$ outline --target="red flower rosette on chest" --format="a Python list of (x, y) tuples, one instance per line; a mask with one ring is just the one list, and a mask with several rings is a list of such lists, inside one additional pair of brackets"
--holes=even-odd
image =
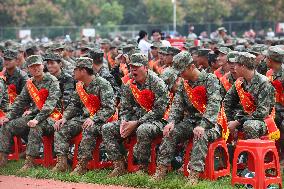
[(272, 85), (273, 85), (276, 91), (275, 95), (276, 99), (276, 103), (277, 102), (283, 105), (284, 107), (284, 91), (283, 93), (284, 88), (281, 82), (282, 81), (277, 80), (273, 80), (275, 81), (272, 81)]
[(138, 89), (137, 85), (133, 84), (133, 80), (130, 80), (129, 85), (133, 95), (137, 103), (144, 109), (148, 112), (152, 110), (154, 104), (155, 96), (155, 95), (152, 91), (148, 89), (144, 89), (142, 90)]
[(92, 94), (89, 94), (88, 97), (88, 103), (89, 103), (91, 108), (90, 113), (92, 117), (100, 108), (101, 104), (99, 97)]
[(191, 102), (196, 109), (202, 114), (206, 111), (207, 99), (206, 90), (205, 86), (197, 86), (193, 88), (189, 85), (187, 81), (184, 81), (184, 87), (190, 102)]
[(47, 89), (43, 88), (41, 88), (38, 93), (41, 100), (40, 101), (39, 106), (41, 110), (49, 94), (49, 91)]
[(15, 84), (12, 84), (8, 85), (8, 92), (9, 100), (10, 104), (13, 104), (17, 96), (16, 87), (16, 85)]

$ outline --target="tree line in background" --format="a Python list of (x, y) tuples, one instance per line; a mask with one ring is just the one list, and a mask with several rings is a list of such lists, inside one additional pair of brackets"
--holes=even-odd
[[(29, 26), (83, 26), (106, 25), (131, 24), (163, 24), (172, 22), (173, 14), (173, 7), (172, 0), (1, 0), (0, 7), (0, 22), (2, 27), (9, 26), (18, 26), (22, 27)], [(254, 21), (284, 21), (284, 0), (194, 0), (176, 0), (177, 6), (177, 24), (192, 23), (204, 23), (208, 22), (219, 23), (223, 21), (233, 21), (237, 20)]]

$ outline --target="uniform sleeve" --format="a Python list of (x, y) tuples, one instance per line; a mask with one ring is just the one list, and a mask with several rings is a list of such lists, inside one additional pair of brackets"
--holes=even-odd
[(35, 119), (39, 122), (41, 122), (47, 119), (53, 111), (54, 110), (56, 106), (58, 101), (61, 94), (60, 93), (59, 81), (57, 80), (52, 80), (47, 88), (48, 92), (49, 91), (48, 95), (49, 94), (44, 104), (42, 109), (41, 110), (36, 116), (34, 119)]
[(121, 96), (121, 100), (120, 105), (121, 103), (121, 110), (119, 116), (121, 119), (122, 120), (132, 120), (132, 115), (135, 114), (135, 113), (133, 106), (134, 102), (135, 104), (132, 93), (128, 84), (126, 85), (122, 85)]
[(25, 86), (15, 100), (15, 101), (11, 107), (9, 112), (7, 113), (6, 117), (9, 119), (14, 119), (20, 116), (24, 113), (26, 107), (28, 107), (32, 101), (30, 97), (29, 93), (26, 86)]
[(70, 102), (64, 111), (63, 116), (66, 120), (68, 120), (74, 117), (78, 114), (82, 113), (83, 108), (83, 104), (81, 102), (80, 98), (75, 90), (71, 96), (70, 101)]
[(260, 86), (259, 91), (259, 95), (257, 99), (256, 100), (256, 111), (253, 112), (251, 118), (251, 119), (258, 120), (264, 120), (270, 113), (275, 104), (275, 90), (270, 83), (271, 82), (266, 82)]
[(140, 124), (142, 124), (146, 122), (157, 120), (161, 120), (163, 117), (167, 107), (167, 105), (169, 101), (168, 92), (165, 83), (161, 80), (159, 81), (150, 81), (150, 83), (154, 85), (152, 89), (155, 94), (155, 98), (154, 103), (152, 110), (148, 112), (138, 120)]
[(171, 107), (169, 118), (169, 122), (179, 123), (182, 119), (183, 121), (183, 117), (185, 109), (184, 92), (184, 88), (182, 84), (180, 84), (178, 89), (174, 97), (173, 103)]
[(7, 112), (9, 104), (9, 99), (7, 90), (6, 85), (5, 85), (3, 80), (1, 80), (0, 83), (0, 108), (3, 112)]
[(100, 91), (100, 95), (101, 107), (98, 111), (94, 116), (93, 121), (101, 123), (102, 122), (104, 123), (114, 114), (115, 110), (114, 93), (112, 87), (108, 81), (107, 83), (106, 79), (104, 83), (103, 81), (101, 87)]
[(23, 90), (23, 89), (25, 86), (27, 79), (28, 81), (28, 76), (26, 72), (22, 71), (21, 72), (22, 79), (19, 80), (19, 89), (22, 90)]
[(222, 100), (220, 92), (221, 88), (219, 81), (215, 76), (209, 77), (206, 83), (207, 95), (207, 104), (205, 113), (203, 114), (200, 126), (204, 128), (212, 127), (213, 125), (217, 124), (217, 119), (219, 111), (220, 111), (221, 101)]
[(74, 91), (75, 86), (74, 85), (74, 81), (72, 77), (67, 77), (67, 78), (63, 84), (62, 98), (63, 108), (66, 109), (66, 108), (70, 102), (71, 97)]
[(226, 94), (223, 101), (225, 112), (227, 117), (227, 121), (234, 121), (234, 110), (237, 106), (238, 105), (240, 100), (238, 94), (236, 90), (235, 83), (231, 88)]

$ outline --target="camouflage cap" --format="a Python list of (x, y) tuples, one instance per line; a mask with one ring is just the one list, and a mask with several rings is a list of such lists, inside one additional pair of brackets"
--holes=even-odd
[(85, 68), (93, 69), (93, 60), (91, 58), (87, 57), (81, 57), (77, 58), (75, 62), (76, 62), (76, 67)]
[(43, 55), (43, 60), (46, 61), (50, 60), (55, 61), (60, 61), (62, 57), (57, 53), (55, 53), (49, 52), (51, 53), (47, 53)]
[(216, 30), (221, 31), (227, 32), (228, 31), (224, 28), (226, 27), (220, 27)]
[(123, 54), (128, 54), (126, 55), (130, 56), (134, 53), (135, 49), (135, 46), (132, 44), (128, 44), (124, 46), (123, 45), (122, 50)]
[(239, 52), (243, 52), (247, 51), (246, 47), (243, 45), (239, 45), (235, 46), (235, 49), (234, 50)]
[(239, 52), (237, 56), (236, 62), (239, 64), (243, 65), (250, 69), (255, 68), (256, 64), (256, 56), (250, 53), (246, 52)]
[(100, 44), (111, 44), (111, 41), (108, 39), (102, 39), (100, 42)]
[(43, 61), (42, 56), (38, 55), (33, 55), (29, 56), (26, 60), (25, 65), (27, 67), (29, 67), (36, 64), (43, 64)]
[(154, 41), (151, 46), (150, 48), (152, 49), (155, 48), (159, 48), (163, 46), (162, 42), (156, 42)]
[(270, 47), (269, 47), (267, 52), (266, 55), (269, 58), (276, 62), (283, 63), (284, 61), (284, 49), (281, 48), (276, 46), (272, 46)]
[(232, 51), (228, 53), (227, 56), (227, 61), (230, 63), (236, 63), (237, 61), (237, 57), (239, 52), (235, 51)]
[(263, 44), (256, 44), (252, 46), (248, 49), (248, 52), (253, 54), (256, 55), (262, 54), (266, 51), (264, 50), (267, 50), (267, 46)]
[(102, 50), (98, 49), (92, 49), (94, 50), (90, 50), (89, 53), (89, 57), (93, 59), (100, 58), (102, 58), (104, 56), (104, 52)]
[(231, 50), (230, 48), (226, 47), (220, 47), (217, 51), (223, 54), (227, 55)]
[(64, 49), (65, 47), (66, 46), (62, 43), (56, 43), (50, 46), (50, 48), (51, 50), (55, 50)]
[(13, 49), (5, 49), (4, 52), (4, 56), (2, 56), (6, 59), (11, 59), (9, 60), (16, 59), (18, 55), (18, 51)]
[(135, 53), (131, 55), (130, 58), (130, 63), (128, 64), (135, 66), (146, 66), (148, 64), (148, 60), (146, 55), (141, 53)]
[(210, 49), (205, 48), (202, 48), (198, 49), (196, 53), (197, 53), (197, 56), (208, 56), (208, 53), (212, 50)]
[(172, 55), (174, 56), (180, 52), (181, 52), (181, 50), (175, 47), (170, 46), (168, 47), (161, 47), (159, 51), (159, 53), (163, 54)]
[(185, 51), (183, 51), (173, 57), (173, 68), (179, 73), (183, 72), (189, 65), (193, 64), (193, 59), (189, 52)]
[(165, 69), (160, 76), (163, 81), (167, 84), (169, 89), (171, 89), (174, 85), (178, 77), (178, 72), (174, 69), (171, 67), (169, 67)]

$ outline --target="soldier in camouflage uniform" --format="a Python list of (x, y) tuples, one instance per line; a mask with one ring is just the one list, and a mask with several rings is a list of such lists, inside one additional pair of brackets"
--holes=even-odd
[[(124, 138), (126, 138), (136, 133), (137, 137), (137, 143), (134, 149), (134, 155), (140, 165), (140, 169), (145, 170), (147, 166), (150, 155), (150, 151), (151, 141), (158, 135), (162, 134), (163, 126), (162, 119), (167, 106), (168, 100), (167, 90), (163, 81), (152, 71), (147, 68), (148, 61), (146, 55), (139, 53), (134, 53), (130, 58), (131, 60), (130, 65), (130, 69), (133, 80), (130, 80), (127, 84), (122, 86), (121, 105), (121, 110), (119, 116), (120, 120), (112, 123), (109, 123), (103, 126), (103, 139), (105, 143), (108, 156), (114, 163), (114, 169), (109, 176), (113, 177), (122, 175), (126, 173), (126, 163), (123, 155), (120, 149), (120, 144)], [(139, 97), (135, 96), (132, 92), (134, 86), (137, 87), (140, 92), (145, 90), (146, 89), (150, 90), (153, 95), (154, 93), (154, 98), (152, 102), (148, 98), (147, 102), (151, 105), (151, 109), (147, 109), (142, 105), (146, 105), (140, 101), (140, 93), (138, 95)], [(148, 95), (142, 95), (142, 98)]]
[(115, 80), (114, 76), (110, 74), (109, 70), (107, 66), (108, 65), (103, 64), (103, 51), (96, 49), (97, 50), (92, 50), (89, 52), (89, 56), (92, 60), (93, 58), (93, 66), (95, 73), (99, 75), (101, 77), (107, 80), (111, 85), (114, 91), (115, 97), (115, 98), (117, 102), (116, 104), (119, 102), (121, 90), (116, 81)]
[[(268, 51), (266, 55), (266, 61), (269, 68), (272, 70), (268, 71), (273, 73), (269, 76), (268, 76), (270, 80), (275, 88), (276, 96), (276, 101), (275, 108), (276, 112), (275, 119), (276, 124), (279, 129), (281, 133), (280, 137), (280, 144), (283, 144), (284, 140), (284, 138), (281, 134), (284, 133), (284, 63), (284, 50), (278, 47), (274, 46), (273, 46), (268, 49)], [(281, 160), (281, 166), (284, 167), (283, 156), (283, 152), (284, 150), (282, 145), (279, 147), (281, 148), (282, 156), (280, 156)]]
[[(75, 67), (74, 65), (74, 61), (72, 62), (69, 61), (63, 58), (62, 59), (61, 57), (61, 61), (63, 65), (62, 64), (62, 69), (67, 73), (71, 75), (72, 75)], [(63, 57), (64, 53), (64, 51), (65, 45), (60, 43), (55, 43), (57, 44), (53, 44), (50, 48), (50, 49), (53, 53), (57, 53), (62, 57)]]
[[(33, 55), (26, 59), (26, 64), (31, 75), (33, 76), (30, 80), (39, 91), (48, 90), (47, 98), (41, 110), (38, 107), (34, 101), (31, 95), (32, 94), (30, 90), (26, 84), (21, 93), (17, 98), (11, 109), (7, 114), (5, 118), (0, 119), (0, 124), (2, 125), (0, 135), (0, 166), (4, 166), (7, 161), (7, 155), (9, 154), (11, 146), (11, 140), (13, 136), (28, 136), (28, 140), (26, 154), (26, 160), (24, 165), (20, 171), (24, 171), (34, 166), (33, 162), (35, 157), (39, 156), (40, 145), (42, 140), (42, 135), (48, 135), (53, 134), (53, 120), (49, 116), (53, 111), (56, 105), (60, 95), (59, 82), (55, 77), (48, 73), (43, 73), (43, 61), (40, 55)], [(28, 114), (23, 114), (27, 106), (31, 112)]]
[(180, 52), (180, 48), (179, 50), (178, 48), (169, 46), (170, 47), (160, 47), (159, 52), (159, 54), (162, 54), (163, 58), (163, 64), (162, 69), (164, 69), (168, 67), (171, 67), (173, 63), (173, 57)]
[(28, 78), (28, 74), (18, 68), (17, 66), (17, 62), (18, 52), (14, 50), (8, 49), (7, 48), (4, 52), (4, 66), (6, 69), (5, 73), (4, 75), (6, 79), (6, 84), (8, 88), (11, 85), (15, 85), (17, 95), (18, 93), (18, 96), (21, 92)]
[(83, 83), (85, 92), (89, 95), (97, 96), (100, 100), (100, 107), (97, 112), (93, 115), (81, 100), (84, 97), (79, 96), (78, 87), (71, 97), (71, 102), (63, 113), (63, 118), (56, 122), (54, 126), (56, 130), (55, 135), (55, 151), (58, 159), (56, 165), (53, 169), (54, 172), (67, 170), (67, 155), (69, 148), (69, 141), (75, 136), (79, 134), (83, 131), (82, 136), (82, 140), (79, 147), (79, 161), (77, 167), (71, 174), (84, 174), (87, 170), (87, 162), (92, 159), (92, 153), (95, 147), (96, 137), (101, 134), (102, 125), (106, 123), (110, 116), (113, 115), (115, 109), (114, 102), (114, 93), (110, 83), (100, 76), (95, 76), (93, 73), (93, 60), (87, 57), (81, 57), (76, 60), (76, 67), (74, 71), (75, 79)]
[[(208, 143), (212, 142), (221, 136), (221, 129), (217, 124), (217, 115), (219, 111), (221, 99), (220, 94), (220, 86), (218, 80), (214, 74), (207, 73), (203, 70), (199, 71), (193, 63), (193, 60), (191, 56), (188, 52), (184, 51), (174, 57), (174, 67), (184, 80), (179, 86), (177, 93), (175, 95), (168, 120), (169, 124), (166, 125), (163, 131), (164, 138), (160, 147), (157, 162), (157, 171), (153, 178), (154, 180), (158, 180), (164, 178), (166, 174), (168, 165), (170, 165), (172, 159), (173, 159), (177, 144), (194, 137), (189, 168), (190, 169), (189, 184), (197, 184), (199, 173), (204, 171), (205, 159), (208, 148)], [(185, 82), (193, 88), (200, 86), (204, 86), (206, 89), (207, 100), (206, 111), (202, 114), (193, 104), (185, 87)]]
[[(268, 79), (264, 76), (258, 73), (255, 69), (256, 65), (255, 56), (247, 52), (239, 52), (237, 58), (235, 65), (235, 69), (238, 76), (242, 78), (243, 82), (242, 87), (245, 91), (251, 94), (255, 102), (256, 110), (251, 114), (245, 113), (243, 106), (240, 106), (241, 102), (236, 88), (236, 82), (232, 87), (227, 93), (223, 101), (228, 122), (228, 127), (232, 136), (237, 130), (244, 131), (244, 139), (251, 139), (258, 138), (265, 134), (267, 130), (264, 120), (270, 113), (275, 104), (274, 95), (274, 89)], [(234, 113), (237, 111), (237, 114)]]
[(256, 62), (257, 64), (256, 69), (260, 74), (265, 75), (268, 70), (268, 69), (265, 59), (265, 51), (267, 50), (267, 46), (263, 44), (256, 44), (252, 46), (248, 49), (248, 52), (256, 56)]
[(200, 70), (204, 69), (207, 73), (212, 73), (211, 67), (209, 66), (208, 59), (208, 53), (212, 50), (204, 48), (201, 48), (196, 51), (196, 55), (195, 62), (198, 69)]
[(48, 53), (44, 55), (44, 60), (48, 62), (46, 62), (48, 71), (58, 79), (60, 87), (61, 95), (59, 99), (57, 106), (57, 109), (61, 112), (63, 112), (66, 108), (70, 102), (70, 99), (73, 92), (74, 92), (75, 86), (74, 87), (75, 82), (71, 75), (70, 75), (61, 69), (62, 65), (61, 60), (62, 59), (60, 55), (55, 53)]
[(2, 112), (6, 112), (8, 110), (9, 102), (7, 90), (5, 83), (5, 81), (0, 75), (0, 117), (4, 115), (1, 115)]
[(269, 48), (267, 53), (266, 60), (268, 67), (274, 72), (271, 76), (271, 80), (272, 84), (276, 82), (276, 81), (280, 81), (282, 88), (281, 87), (281, 86), (274, 85), (275, 89), (280, 91), (276, 91), (279, 92), (279, 96), (283, 95), (282, 96), (282, 98), (280, 97), (279, 100), (277, 98), (275, 107), (276, 111), (276, 115), (275, 120), (277, 125), (282, 133), (284, 132), (284, 96), (283, 92), (284, 88), (284, 50), (278, 47), (273, 46)]

